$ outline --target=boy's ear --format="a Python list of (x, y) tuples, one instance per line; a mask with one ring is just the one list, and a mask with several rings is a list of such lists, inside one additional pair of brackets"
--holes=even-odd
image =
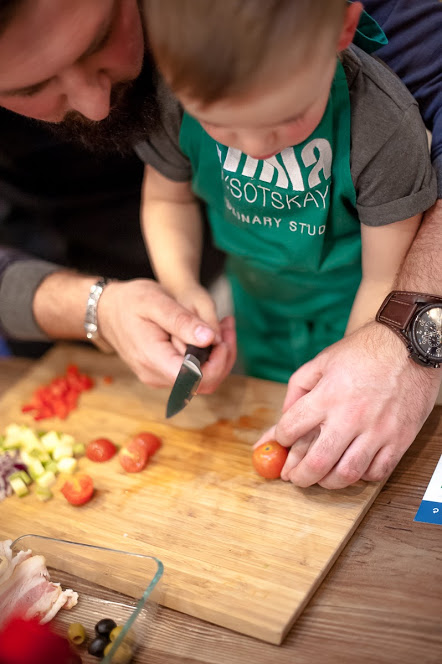
[(339, 52), (347, 48), (352, 43), (359, 21), (361, 14), (363, 10), (363, 6), (361, 2), (352, 2), (347, 8), (341, 33), (338, 42), (337, 50)]

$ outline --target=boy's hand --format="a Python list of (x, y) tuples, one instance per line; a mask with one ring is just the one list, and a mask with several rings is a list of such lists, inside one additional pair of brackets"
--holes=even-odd
[[(220, 326), (216, 311), (214, 300), (206, 289), (198, 283), (193, 283), (178, 293), (174, 293), (177, 301), (180, 304), (186, 309), (194, 313), (210, 327), (216, 332), (215, 343), (221, 342)], [(178, 339), (173, 341), (178, 349), (184, 353), (185, 345)]]
[(257, 445), (273, 437), (282, 445), (292, 447), (281, 474), (282, 479), (291, 481), (297, 486), (306, 487), (317, 483), (326, 488), (337, 489), (346, 487), (361, 479), (369, 481), (381, 481), (390, 474), (413, 441), (434, 406), (442, 376), (441, 370), (422, 368), (409, 359), (404, 345), (391, 331), (377, 323), (370, 323), (321, 352), (318, 356), (295, 372), (290, 379), (282, 415), (278, 423), (262, 436)]
[(220, 384), (227, 376), (231, 371), (236, 359), (236, 334), (234, 318), (230, 315), (221, 320), (219, 326), (220, 342), (215, 344), (210, 356), (203, 368), (203, 378), (198, 388), (198, 393), (203, 394), (208, 394), (213, 393)]
[[(177, 294), (177, 301), (188, 310), (194, 313), (210, 327), (215, 333), (212, 352), (203, 369), (203, 378), (198, 389), (198, 393), (212, 393), (231, 371), (236, 359), (236, 334), (233, 316), (229, 316), (218, 322), (215, 304), (208, 291), (199, 284), (195, 283), (187, 287)], [(174, 336), (172, 342), (179, 352), (184, 356), (186, 345), (180, 339)]]

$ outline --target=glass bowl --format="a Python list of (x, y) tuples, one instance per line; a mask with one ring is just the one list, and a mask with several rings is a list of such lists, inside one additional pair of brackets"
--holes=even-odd
[[(60, 583), (63, 589), (71, 588), (79, 594), (77, 605), (69, 610), (61, 609), (51, 623), (56, 632), (66, 637), (69, 624), (80, 622), (84, 627), (88, 637), (86, 643), (75, 647), (84, 664), (108, 664), (120, 662), (124, 646), (120, 647), (122, 643), (129, 644), (133, 655), (130, 663), (143, 664), (148, 661), (149, 640), (152, 635), (156, 612), (161, 596), (161, 580), (163, 572), (163, 563), (154, 557), (35, 535), (24, 535), (14, 541), (12, 547), (13, 554), (21, 550), (31, 550), (33, 554), (44, 555), (51, 581)], [(94, 625), (103, 618), (110, 618), (123, 627), (111, 650), (101, 659), (88, 654), (87, 645), (94, 637)]]

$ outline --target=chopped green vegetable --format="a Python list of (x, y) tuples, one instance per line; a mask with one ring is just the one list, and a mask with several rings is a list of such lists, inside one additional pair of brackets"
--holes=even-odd
[(35, 493), (37, 497), (40, 501), (45, 502), (49, 500), (53, 497), (53, 495), (52, 491), (48, 488), (37, 486)]
[(49, 454), (45, 449), (40, 447), (41, 448), (34, 448), (28, 451), (27, 454), (28, 454), (30, 458), (34, 458), (40, 460), (42, 463), (47, 462), (51, 460), (51, 458)]
[(46, 471), (43, 475), (40, 476), (35, 480), (39, 487), (48, 488), (54, 485), (56, 481), (56, 477), (54, 473), (50, 471)]
[(27, 486), (31, 484), (32, 482), (31, 478), (29, 476), (24, 470), (19, 470), (21, 471), (16, 471), (16, 472), (9, 475), (8, 480), (10, 483), (11, 479), (18, 478), (22, 479), (22, 480)]
[[(85, 445), (76, 442), (72, 435), (52, 430), (47, 432), (43, 431), (36, 431), (26, 425), (12, 423), (6, 427), (4, 434), (0, 434), (0, 455), (11, 453), (17, 458), (17, 463), (23, 463), (27, 468), (27, 472), (23, 471), (13, 472), (15, 467), (11, 467), (11, 477), (17, 487), (13, 490), (19, 495), (26, 495), (23, 486), (27, 487), (34, 481), (38, 485), (36, 493), (40, 500), (48, 500), (53, 494), (48, 490), (56, 481), (56, 476), (61, 472), (71, 474), (77, 469), (77, 462), (73, 455), (78, 457), (85, 454)], [(19, 451), (19, 455), (14, 452)]]
[(17, 477), (10, 476), (9, 479), (10, 484), (13, 490), (17, 496), (22, 497), (28, 494), (29, 491), (24, 481), (20, 477), (16, 476)]
[(55, 474), (59, 473), (58, 472), (58, 465), (55, 461), (51, 460), (47, 462), (43, 462), (43, 465), (46, 471), (49, 471), (54, 473)]
[(52, 453), (57, 445), (60, 443), (60, 439), (57, 433), (53, 430), (48, 432), (41, 436), (40, 440), (47, 452)]
[(6, 450), (19, 449), (21, 446), (21, 441), (19, 440), (15, 440), (13, 439), (9, 440), (6, 438), (3, 443), (3, 449)]
[(33, 459), (31, 458), (25, 462), (28, 467), (29, 474), (33, 480), (38, 480), (36, 479), (41, 476), (46, 472), (42, 464), (38, 459)]
[(75, 457), (82, 456), (86, 455), (85, 454), (86, 449), (84, 444), (82, 443), (75, 443), (73, 446), (73, 453)]
[(66, 473), (71, 474), (75, 471), (78, 464), (77, 460), (73, 458), (63, 458), (58, 462), (57, 467), (59, 472), (63, 472)]
[(73, 449), (72, 445), (64, 443), (59, 443), (54, 449), (52, 453), (52, 457), (54, 461), (58, 461), (63, 458), (69, 457), (73, 457)]
[(75, 444), (75, 440), (73, 436), (69, 434), (63, 433), (59, 433), (60, 442), (65, 445), (68, 445), (72, 446)]

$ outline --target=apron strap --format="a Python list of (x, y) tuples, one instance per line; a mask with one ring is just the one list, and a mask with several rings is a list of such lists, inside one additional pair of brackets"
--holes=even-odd
[(353, 41), (354, 44), (366, 52), (371, 53), (388, 44), (388, 40), (384, 32), (374, 18), (373, 18), (364, 10), (361, 15), (359, 23)]

